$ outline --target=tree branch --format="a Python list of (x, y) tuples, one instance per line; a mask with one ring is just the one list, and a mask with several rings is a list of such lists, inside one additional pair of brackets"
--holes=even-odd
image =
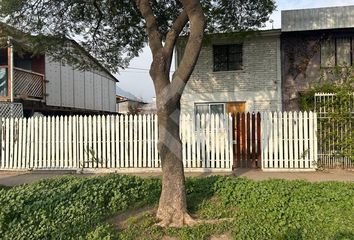
[(188, 18), (187, 14), (185, 10), (183, 10), (173, 24), (169, 32), (167, 33), (164, 48), (164, 52), (168, 63), (166, 68), (168, 72), (169, 71), (171, 64), (173, 54), (173, 50), (177, 39), (183, 29), (187, 23), (188, 22)]
[(153, 55), (156, 55), (158, 51), (162, 48), (162, 38), (157, 26), (156, 19), (153, 13), (149, 3), (149, 0), (136, 0), (136, 4), (138, 8), (146, 22), (146, 25), (149, 43), (151, 51)]
[(103, 19), (103, 14), (97, 2), (97, 0), (94, 0), (93, 3), (94, 6), (98, 12), (98, 16), (99, 18), (97, 22), (96, 26), (93, 33), (93, 37), (92, 38), (94, 43), (96, 43), (96, 36), (99, 28)]
[(190, 33), (185, 49), (181, 62), (173, 77), (172, 88), (179, 93), (182, 94), (182, 93), (187, 82), (194, 69), (196, 63), (202, 46), (203, 34), (204, 36), (205, 19), (201, 5), (199, 0), (180, 0), (187, 14), (190, 24)]

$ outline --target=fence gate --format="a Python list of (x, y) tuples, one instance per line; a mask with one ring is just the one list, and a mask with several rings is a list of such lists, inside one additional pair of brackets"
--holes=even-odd
[(233, 146), (234, 159), (233, 164), (233, 169), (238, 168), (252, 168), (261, 167), (261, 113), (237, 113), (232, 115)]
[[(351, 105), (351, 109), (352, 117), (350, 122), (342, 123), (335, 121), (330, 121), (330, 112), (333, 112), (333, 107), (338, 106), (340, 102), (337, 98), (335, 94), (331, 93), (316, 93), (314, 98), (315, 108), (318, 118), (318, 161), (320, 167), (331, 168), (336, 168), (338, 167), (346, 169), (347, 168), (354, 168), (354, 163), (347, 157), (337, 153), (344, 149), (343, 148), (344, 144), (338, 144), (345, 141), (345, 136), (349, 136), (350, 131), (352, 131), (354, 124), (353, 117), (354, 119), (354, 104)], [(347, 147), (352, 151), (353, 146), (351, 145)]]

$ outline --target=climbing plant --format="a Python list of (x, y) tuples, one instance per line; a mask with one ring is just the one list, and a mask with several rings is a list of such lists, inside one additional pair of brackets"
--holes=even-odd
[[(354, 69), (351, 67), (336, 67), (338, 68), (328, 69), (322, 73), (318, 83), (312, 86), (310, 90), (302, 94), (300, 98), (300, 105), (303, 110), (314, 110), (319, 113), (320, 135), (321, 145), (326, 145), (331, 154), (341, 157), (346, 157), (353, 161), (354, 161), (354, 128), (353, 124), (354, 112)], [(328, 98), (316, 101), (315, 93), (332, 93)]]

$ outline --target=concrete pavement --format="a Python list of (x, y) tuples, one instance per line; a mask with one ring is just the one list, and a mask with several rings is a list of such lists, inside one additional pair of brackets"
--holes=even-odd
[[(259, 169), (238, 169), (231, 173), (186, 173), (186, 176), (201, 177), (213, 175), (230, 175), (244, 177), (255, 180), (280, 179), (286, 179), (291, 180), (300, 179), (313, 182), (326, 181), (333, 181), (354, 182), (354, 170), (333, 169), (324, 171), (310, 172), (264, 172)], [(99, 175), (103, 175), (105, 173), (93, 174), (77, 174), (73, 171), (32, 171), (16, 172), (0, 171), (0, 185), (13, 186), (30, 183), (43, 179), (47, 179), (59, 176), (71, 175), (83, 177)], [(154, 176), (161, 176), (161, 173), (143, 173), (137, 174), (131, 173), (129, 174), (143, 177)]]

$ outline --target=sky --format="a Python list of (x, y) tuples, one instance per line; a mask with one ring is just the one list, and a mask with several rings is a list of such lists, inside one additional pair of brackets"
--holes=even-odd
[[(151, 53), (148, 47), (145, 47), (139, 57), (137, 57), (131, 61), (129, 67), (124, 70), (120, 70), (120, 73), (116, 75), (120, 82), (116, 85), (120, 88), (131, 93), (137, 97), (142, 99), (147, 102), (151, 102), (155, 94), (153, 84), (151, 79), (149, 75), (149, 70), (152, 59)], [(272, 25), (269, 21), (266, 25), (266, 29), (277, 28), (281, 28), (281, 10), (326, 7), (337, 6), (354, 5), (354, 0), (276, 0), (277, 10), (273, 12), (270, 18), (274, 21)], [(174, 67), (170, 70), (173, 71)]]

